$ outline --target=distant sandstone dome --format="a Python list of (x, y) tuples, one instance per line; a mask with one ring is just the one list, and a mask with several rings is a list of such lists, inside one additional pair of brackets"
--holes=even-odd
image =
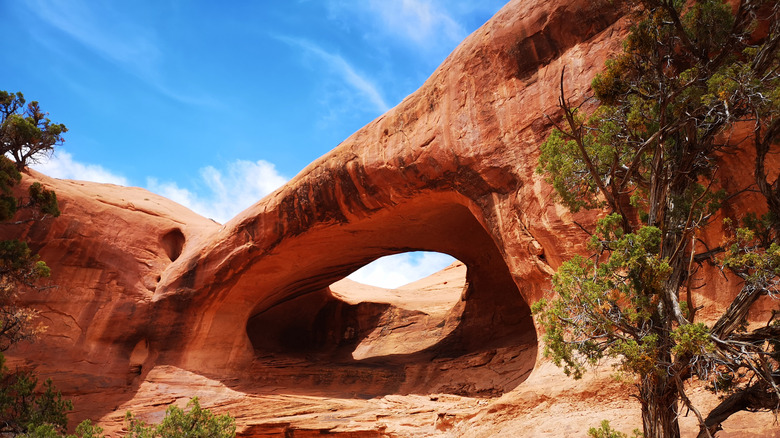
[[(71, 424), (92, 417), (114, 435), (121, 429), (127, 409), (152, 422), (160, 419), (170, 402), (183, 406), (190, 397), (199, 396), (204, 407), (235, 416), (241, 436), (310, 436), (324, 434), (348, 436), (578, 436), (604, 418), (623, 431), (639, 426), (639, 410), (626, 385), (611, 379), (609, 367), (574, 382), (541, 358), (537, 332), (528, 306), (547, 292), (552, 271), (565, 259), (581, 251), (593, 213), (572, 214), (551, 202), (551, 189), (535, 172), (539, 145), (552, 128), (545, 114), (556, 115), (560, 71), (566, 66), (568, 95), (580, 100), (607, 57), (618, 50), (627, 27), (620, 10), (607, 0), (513, 1), (466, 39), (416, 92), (303, 170), (290, 182), (222, 226), (143, 189), (55, 179), (30, 171), (19, 190), (36, 180), (57, 191), (63, 215), (55, 220), (0, 226), (0, 237), (26, 239), (52, 269), (51, 289), (26, 294), (25, 301), (38, 309), (47, 331), (36, 343), (20, 345), (7, 352), (10, 367), (33, 368), (42, 378), (51, 377), (76, 406)], [(447, 252), (462, 262), (413, 286), (415, 299), (397, 300), (398, 292), (372, 290), (340, 279), (379, 256), (414, 250)], [(708, 286), (697, 291), (706, 309), (716, 309), (735, 295), (736, 283), (710, 272)], [(735, 415), (724, 425), (738, 437), (773, 433), (771, 417)], [(745, 156), (730, 156), (721, 168), (728, 190), (746, 185)], [(704, 391), (695, 388), (691, 397), (706, 406), (715, 403)], [(695, 430), (695, 417), (681, 418), (684, 429)], [(744, 195), (728, 208), (759, 201)], [(717, 243), (720, 230), (710, 230), (705, 238)]]

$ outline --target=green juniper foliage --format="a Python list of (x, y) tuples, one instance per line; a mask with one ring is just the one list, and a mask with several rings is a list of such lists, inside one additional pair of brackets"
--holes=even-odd
[(26, 438), (107, 438), (107, 436), (103, 435), (103, 429), (100, 427), (95, 425), (89, 420), (85, 420), (77, 426), (75, 434), (62, 434), (55, 427), (50, 424), (44, 424), (31, 427), (29, 431), (20, 437)]
[[(23, 171), (27, 163), (48, 152), (56, 145), (62, 142), (61, 134), (66, 131), (64, 125), (52, 124), (35, 101), (24, 107), (25, 101), (21, 93), (16, 94), (0, 91), (0, 222), (12, 221), (22, 209), (26, 215), (17, 224), (60, 216), (56, 194), (36, 182), (30, 185), (26, 196), (17, 196), (12, 189), (21, 181)], [(66, 412), (72, 409), (71, 402), (63, 398), (50, 379), (39, 385), (37, 376), (27, 371), (10, 372), (5, 366), (4, 356), (0, 353), (0, 434), (39, 436), (58, 436), (66, 430), (67, 422)], [(0, 241), (0, 352), (4, 351), (20, 341), (33, 339), (40, 329), (31, 324), (35, 314), (33, 310), (17, 305), (17, 295), (20, 287), (35, 288), (37, 281), (50, 275), (50, 269), (23, 241), (12, 239)]]
[[(621, 53), (605, 63), (604, 71), (591, 82), (597, 107), (589, 116), (566, 99), (562, 71), (560, 105), (563, 117), (541, 148), (538, 171), (553, 186), (558, 201), (574, 212), (584, 209), (603, 209), (609, 214), (598, 221), (588, 246), (589, 257), (576, 256), (561, 265), (551, 281), (555, 295), (532, 306), (544, 331), (544, 353), (576, 379), (603, 358), (613, 358), (622, 373), (635, 376), (645, 437), (679, 437), (678, 406), (681, 402), (700, 419), (699, 437), (711, 436), (727, 417), (740, 410), (777, 410), (780, 405), (780, 362), (777, 351), (780, 326), (772, 320), (763, 328), (748, 331), (747, 312), (760, 296), (776, 296), (780, 272), (780, 217), (780, 186), (765, 168), (766, 155), (777, 150), (780, 131), (780, 5), (777, 1), (742, 0), (733, 8), (722, 0), (640, 0), (626, 2), (634, 22)], [(770, 214), (762, 218), (744, 211), (743, 227), (734, 230), (729, 245), (707, 249), (699, 239), (701, 229), (711, 223), (729, 194), (713, 188), (718, 186), (718, 153), (735, 151), (739, 147), (754, 147), (756, 185), (763, 196)], [(743, 288), (728, 309), (711, 327), (695, 320), (697, 309), (692, 292), (694, 275), (705, 261), (725, 267), (743, 281)], [(705, 416), (690, 402), (684, 387), (693, 377), (710, 382), (716, 390), (729, 390), (721, 404)], [(752, 138), (734, 147), (724, 134), (738, 124), (751, 127)]]
[(38, 386), (38, 380), (36, 376), (28, 372), (20, 372), (10, 373), (5, 364), (4, 356), (0, 352), (0, 433), (24, 434), (34, 429), (41, 428), (49, 429), (56, 433), (64, 432), (67, 426), (66, 412), (72, 410), (72, 402), (63, 399), (61, 394), (55, 387), (49, 378), (42, 384), (42, 391), (36, 390)]
[(233, 438), (236, 433), (235, 420), (228, 415), (217, 416), (205, 409), (201, 408), (197, 396), (186, 405), (190, 410), (186, 412), (173, 404), (167, 409), (165, 417), (159, 425), (148, 425), (135, 417), (132, 413), (128, 412), (126, 416), (128, 427), (127, 438)]
[(605, 356), (624, 358), (621, 365), (624, 371), (641, 374), (655, 372), (658, 336), (652, 329), (651, 319), (657, 305), (657, 298), (671, 269), (666, 261), (658, 257), (660, 230), (655, 227), (642, 227), (637, 234), (625, 234), (620, 227), (620, 215), (612, 214), (601, 221), (590, 242), (590, 248), (597, 251), (609, 251), (609, 256), (600, 262), (577, 256), (563, 264), (553, 278), (553, 287), (560, 297), (550, 303), (543, 301), (535, 303), (533, 310), (537, 312), (544, 308), (539, 319), (547, 330), (544, 336), (545, 354), (553, 359), (569, 375), (580, 379), (587, 365), (594, 365)]
[[(24, 209), (25, 215), (17, 223), (45, 220), (60, 215), (56, 194), (38, 182), (31, 183), (26, 196), (17, 196), (12, 189), (20, 182), (27, 162), (37, 159), (41, 155), (50, 152), (54, 146), (62, 143), (61, 134), (67, 131), (64, 125), (53, 124), (41, 110), (37, 101), (26, 106), (22, 93), (11, 93), (0, 90), (0, 222), (13, 221), (19, 211)], [(0, 351), (4, 351), (17, 342), (33, 338), (39, 330), (30, 323), (35, 314), (32, 310), (17, 306), (17, 294), (20, 287), (34, 288), (39, 279), (49, 277), (50, 269), (29, 248), (26, 242), (13, 239), (0, 242)]]
[(48, 117), (48, 113), (42, 111), (38, 102), (34, 101), (25, 106), (26, 100), (21, 92), (12, 93), (0, 89), (0, 155), (11, 157), (20, 171), (30, 162), (34, 162), (39, 156), (50, 154), (56, 146), (61, 144), (64, 140), (62, 136), (67, 130), (64, 124), (52, 123)]
[[(593, 428), (593, 427), (588, 430), (588, 436), (591, 438), (629, 438), (627, 434), (616, 430), (611, 428), (609, 421), (603, 420), (599, 428)], [(639, 438), (643, 435), (641, 433), (637, 428), (632, 433), (631, 438)]]
[[(35, 314), (32, 310), (17, 305), (17, 295), (20, 287), (34, 288), (39, 279), (50, 277), (50, 269), (38, 256), (31, 251), (26, 242), (14, 239), (0, 241), (0, 351), (4, 351), (19, 341), (32, 339), (36, 334), (38, 329), (32, 326), (31, 322)], [(6, 157), (0, 156), (0, 221), (11, 221), (20, 207), (32, 212), (30, 220), (44, 220), (48, 217), (55, 217), (60, 215), (55, 192), (44, 188), (39, 182), (31, 184), (28, 191), (29, 199), (17, 198), (11, 193), (11, 187), (20, 180), (20, 175)]]

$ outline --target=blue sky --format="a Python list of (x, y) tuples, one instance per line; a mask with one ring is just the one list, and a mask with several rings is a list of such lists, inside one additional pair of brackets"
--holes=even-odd
[[(96, 0), (26, 1), (0, 0), (0, 11), (6, 43), (0, 53), (0, 89), (23, 92), (28, 101), (37, 99), (53, 120), (69, 127), (65, 143), (51, 160), (35, 167), (51, 176), (144, 187), (183, 204), (205, 216), (223, 223), (281, 185), (304, 167), (417, 89), (444, 59), (469, 34), (483, 24), (502, 7), (506, 0), (280, 0), (223, 2), (171, 0)], [(426, 264), (424, 255), (409, 256), (403, 262)]]

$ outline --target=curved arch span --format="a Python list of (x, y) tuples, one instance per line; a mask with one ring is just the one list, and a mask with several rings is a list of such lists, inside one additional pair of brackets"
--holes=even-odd
[[(537, 340), (529, 308), (513, 279), (498, 247), (479, 220), (459, 198), (450, 194), (432, 194), (375, 212), (371, 216), (343, 224), (323, 224), (296, 236), (287, 237), (270, 251), (247, 260), (232, 278), (232, 283), (203, 298), (206, 310), (200, 315), (195, 336), (190, 338), (185, 359), (188, 367), (213, 372), (246, 372), (258, 388), (270, 384), (365, 394), (420, 392), (446, 392), (474, 395), (497, 395), (515, 387), (525, 379), (535, 364)], [(376, 303), (353, 306), (339, 301), (328, 288), (362, 266), (382, 256), (407, 251), (434, 251), (450, 254), (467, 266), (466, 283), (460, 301), (445, 318), (452, 331), (433, 346), (405, 354), (390, 354), (357, 359), (353, 358), (354, 347), (383, 322), (395, 323), (404, 316), (397, 308)], [(280, 325), (285, 318), (298, 319), (297, 325), (310, 333), (297, 345), (289, 339), (266, 342), (263, 315), (274, 315)], [(290, 360), (316, 371), (288, 375), (268, 372)], [(288, 342), (288, 350), (280, 352), (266, 346)], [(490, 367), (492, 377), (487, 381), (481, 372)], [(418, 329), (431, 329), (423, 324)]]

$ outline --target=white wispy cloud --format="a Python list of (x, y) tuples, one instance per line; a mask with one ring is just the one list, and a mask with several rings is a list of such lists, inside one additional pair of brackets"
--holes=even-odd
[(371, 0), (368, 4), (372, 11), (376, 13), (381, 22), (389, 32), (409, 39), (419, 44), (431, 44), (440, 39), (444, 39), (456, 42), (460, 42), (466, 35), (464, 28), (452, 17), (446, 11), (445, 6), (431, 0), (402, 0), (398, 2), (389, 2), (385, 0)]
[(51, 25), (108, 60), (122, 64), (133, 65), (135, 69), (145, 70), (150, 68), (158, 59), (160, 55), (154, 36), (148, 29), (129, 24), (108, 9), (102, 8), (101, 13), (102, 19), (99, 19), (94, 7), (104, 3), (89, 3), (77, 0), (59, 1), (39, 0), (28, 2), (29, 9), (45, 22)]
[(303, 49), (305, 53), (316, 56), (332, 74), (339, 78), (347, 85), (357, 92), (379, 112), (383, 113), (390, 109), (381, 92), (374, 82), (358, 71), (356, 68), (340, 55), (328, 52), (313, 42), (304, 39), (281, 36), (276, 36), (277, 39), (291, 46)]
[(197, 192), (179, 186), (176, 182), (166, 181), (160, 181), (151, 177), (147, 179), (147, 188), (152, 191), (181, 204), (202, 215), (223, 223), (275, 190), (289, 180), (278, 172), (273, 164), (263, 160), (255, 161), (237, 160), (228, 164), (226, 168), (221, 170), (209, 165), (199, 171), (201, 192)]
[(80, 180), (114, 184), (126, 186), (129, 185), (127, 178), (112, 172), (99, 165), (84, 163), (75, 160), (71, 154), (62, 150), (56, 152), (51, 157), (39, 159), (39, 163), (34, 163), (29, 166), (35, 170), (54, 178)]
[(443, 269), (453, 263), (456, 259), (446, 254), (433, 252), (409, 252), (407, 253), (397, 254), (380, 258), (352, 273), (348, 278), (357, 282), (374, 286), (391, 289), (399, 287), (430, 275)]
[(396, 1), (374, 0), (355, 2), (344, 0), (329, 0), (328, 5), (331, 16), (351, 28), (361, 29), (365, 37), (377, 41), (394, 42), (413, 46), (415, 50), (427, 57), (434, 56), (438, 57), (442, 52), (447, 53), (467, 36), (467, 32), (460, 19), (467, 15), (463, 11), (474, 6), (468, 6), (474, 0), (400, 0)]
[[(205, 217), (224, 223), (285, 183), (288, 179), (280, 174), (272, 163), (262, 160), (255, 161), (235, 160), (221, 169), (211, 166), (200, 169), (197, 184), (199, 191), (181, 187), (177, 182), (159, 180), (152, 177), (147, 178), (146, 188), (186, 207)], [(126, 186), (132, 185), (128, 179), (99, 165), (79, 162), (70, 153), (57, 150), (53, 156), (41, 159), (30, 166), (37, 171), (54, 178), (88, 181)]]
[[(112, 2), (90, 2), (82, 0), (32, 0), (23, 3), (33, 15), (39, 19), (36, 25), (43, 24), (50, 26), (85, 47), (98, 56), (118, 66), (146, 83), (156, 91), (167, 97), (185, 104), (213, 106), (219, 105), (217, 100), (207, 96), (193, 95), (178, 90), (164, 79), (161, 72), (162, 63), (165, 58), (164, 47), (153, 28), (125, 18), (119, 11), (113, 9)], [(55, 38), (47, 37), (45, 32), (31, 32), (32, 37), (39, 39), (52, 39), (56, 41), (41, 41), (49, 47), (59, 44)]]

